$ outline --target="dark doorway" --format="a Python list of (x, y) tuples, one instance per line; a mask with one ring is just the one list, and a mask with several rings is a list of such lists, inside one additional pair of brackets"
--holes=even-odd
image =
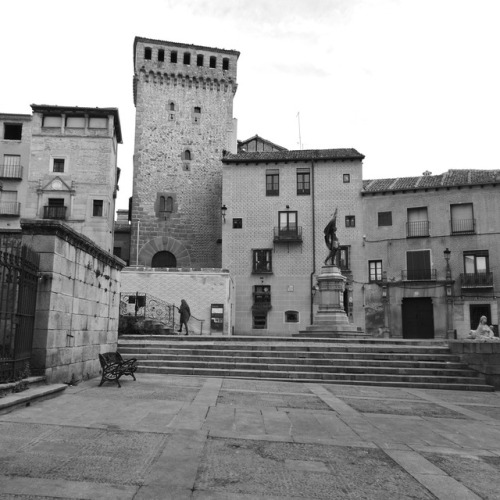
[(170, 252), (166, 251), (160, 251), (153, 256), (152, 261), (151, 267), (156, 268), (173, 268), (177, 267), (176, 257)]
[(431, 298), (404, 298), (402, 305), (403, 338), (408, 339), (429, 339), (434, 338), (433, 305)]
[(492, 324), (491, 310), (491, 306), (488, 304), (475, 304), (470, 306), (470, 327), (472, 330), (476, 330), (479, 324), (481, 316), (486, 316), (488, 325)]

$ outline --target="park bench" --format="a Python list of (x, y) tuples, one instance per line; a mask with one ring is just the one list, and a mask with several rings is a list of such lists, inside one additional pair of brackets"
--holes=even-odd
[(102, 378), (99, 387), (102, 386), (105, 381), (116, 381), (120, 388), (119, 378), (125, 375), (132, 376), (135, 381), (136, 379), (134, 373), (137, 369), (137, 361), (135, 358), (127, 360), (123, 360), (122, 356), (117, 352), (106, 352), (108, 353), (99, 354), (99, 358), (102, 369)]

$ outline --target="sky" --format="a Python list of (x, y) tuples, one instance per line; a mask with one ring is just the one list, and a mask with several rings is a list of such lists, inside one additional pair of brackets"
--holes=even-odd
[(31, 114), (30, 104), (118, 108), (124, 143), (119, 147), (118, 164), (122, 171), (116, 208), (127, 208), (132, 189), (135, 113), (132, 91), (133, 65), (133, 42), (135, 36), (239, 51), (237, 89), (234, 101), (234, 115), (238, 120), (238, 139), (243, 140), (256, 134), (289, 149), (354, 148), (364, 155), (363, 177), (367, 179), (421, 175), (425, 170), (437, 175), (450, 169), (499, 169), (498, 148), (500, 136), (500, 0), (94, 0), (0, 0), (0, 49), (1, 73), (0, 112)]

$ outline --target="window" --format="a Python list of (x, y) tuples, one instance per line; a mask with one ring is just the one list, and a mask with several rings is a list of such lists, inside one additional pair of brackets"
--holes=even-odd
[(0, 192), (0, 215), (13, 215), (15, 216), (20, 214), (20, 205), (17, 201), (17, 191), (8, 191), (4, 190)]
[(451, 220), (451, 234), (471, 234), (475, 233), (475, 222), (473, 214), (473, 203), (464, 203), (462, 204), (454, 204), (450, 206)]
[(343, 174), (343, 183), (350, 183), (350, 174)]
[(169, 105), (169, 110), (171, 111), (175, 111), (175, 104), (174, 102), (170, 102)]
[(151, 267), (156, 268), (173, 268), (177, 267), (176, 257), (172, 253), (168, 251), (160, 251), (155, 254), (152, 259)]
[(191, 59), (191, 54), (189, 52), (185, 52), (183, 56), (183, 63), (186, 65), (190, 65)]
[(483, 274), (488, 273), (489, 269), (489, 251), (473, 251), (471, 252), (464, 252), (464, 270), (466, 274)]
[(165, 206), (166, 206), (165, 202), (165, 198), (166, 197), (162, 196), (160, 198), (160, 204), (159, 208), (160, 212), (166, 211), (165, 210)]
[(310, 195), (310, 173), (309, 169), (297, 169), (297, 195)]
[(60, 128), (62, 125), (62, 116), (60, 115), (44, 115), (43, 118), (43, 124), (42, 126), (46, 128)]
[(3, 165), (0, 165), (0, 177), (7, 178), (22, 178), (21, 155), (14, 155), (4, 154), (3, 159)]
[(242, 218), (233, 218), (233, 229), (241, 229), (242, 227)]
[(22, 124), (11, 124), (5, 123), (4, 126), (4, 134), (3, 138), (6, 140), (21, 140), (22, 138)]
[(209, 60), (209, 67), (212, 68), (216, 68), (216, 58), (215, 56), (211, 56)]
[(266, 196), (279, 196), (279, 170), (275, 169), (267, 169), (266, 172)]
[(229, 59), (227, 58), (223, 58), (223, 67), (222, 69), (226, 71), (229, 70)]
[(190, 150), (186, 149), (183, 153), (182, 158), (185, 161), (189, 161), (193, 158), (192, 157)]
[(152, 49), (150, 47), (146, 47), (144, 53), (144, 58), (147, 60), (151, 60), (152, 56)]
[(427, 211), (427, 207), (420, 207), (416, 208), (407, 208), (407, 237), (422, 237), (429, 236), (429, 224)]
[(285, 322), (288, 323), (298, 323), (299, 321), (299, 312), (297, 311), (285, 311)]
[(165, 53), (164, 49), (159, 49), (158, 52), (158, 60), (159, 62), (163, 62), (165, 58)]
[(65, 170), (65, 159), (61, 158), (54, 158), (53, 161), (53, 167), (52, 171), (58, 173), (63, 173)]
[(201, 107), (194, 107), (193, 114), (193, 121), (194, 123), (198, 123), (200, 122), (201, 114)]
[(66, 119), (66, 127), (69, 128), (85, 128), (85, 117), (83, 116), (68, 116)]
[(252, 273), (272, 273), (272, 249), (257, 249), (253, 251), (253, 262)]
[(106, 129), (107, 127), (107, 118), (105, 117), (90, 117), (89, 120), (89, 128)]
[(286, 212), (279, 212), (279, 236), (282, 238), (297, 236), (298, 232), (297, 219), (297, 211), (288, 211)]
[(370, 261), (369, 262), (369, 282), (377, 282), (382, 280), (382, 261), (380, 260), (372, 260)]
[(407, 251), (407, 280), (427, 280), (431, 279), (432, 273), (431, 265), (430, 250), (421, 250), (417, 251)]
[(353, 215), (349, 215), (345, 216), (345, 227), (355, 227), (355, 216)]
[(267, 327), (267, 312), (260, 312), (254, 311), (252, 317), (253, 321), (252, 326), (253, 329), (266, 329)]
[(64, 220), (66, 217), (66, 207), (64, 204), (64, 198), (48, 198), (48, 206), (44, 206), (44, 219), (55, 219)]
[(393, 212), (390, 211), (386, 212), (379, 212), (378, 215), (378, 226), (392, 226), (392, 213)]
[(96, 217), (102, 217), (103, 215), (103, 200), (93, 200), (93, 216)]
[(177, 63), (177, 51), (172, 51), (170, 55), (170, 62), (173, 63)]
[(265, 308), (266, 306), (270, 306), (271, 302), (271, 287), (268, 285), (255, 285), (254, 288), (254, 304), (261, 304)]
[(202, 67), (204, 64), (204, 56), (202, 54), (198, 54), (197, 57), (197, 66)]
[(173, 198), (169, 196), (169, 197), (166, 198), (165, 208), (165, 212), (173, 212)]

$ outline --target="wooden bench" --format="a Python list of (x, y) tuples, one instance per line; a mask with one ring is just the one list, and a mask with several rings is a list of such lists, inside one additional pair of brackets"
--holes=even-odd
[(135, 358), (127, 360), (123, 360), (122, 356), (117, 352), (106, 352), (108, 353), (99, 354), (99, 358), (102, 369), (102, 378), (99, 387), (102, 386), (105, 381), (116, 381), (116, 382), (120, 388), (119, 378), (125, 375), (132, 376), (135, 382), (136, 379), (134, 374), (137, 369), (137, 361)]

